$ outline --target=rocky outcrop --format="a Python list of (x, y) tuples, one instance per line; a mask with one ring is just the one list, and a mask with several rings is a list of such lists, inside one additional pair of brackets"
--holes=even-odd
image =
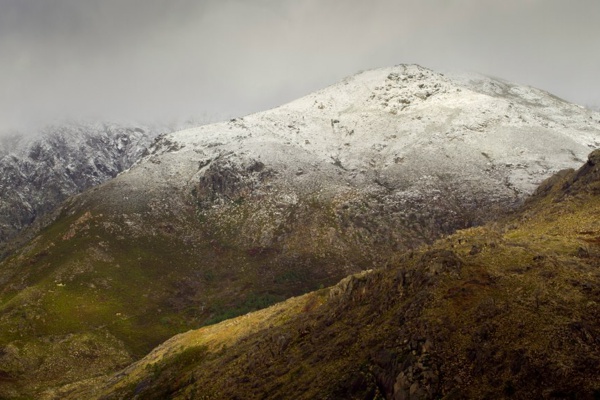
[(220, 158), (210, 163), (199, 180), (197, 185), (192, 189), (192, 193), (201, 209), (207, 208), (217, 205), (222, 205), (240, 201), (254, 192), (261, 190), (268, 179), (276, 174), (272, 169), (265, 169), (265, 165), (261, 161), (250, 160), (248, 165), (240, 165), (225, 158)]

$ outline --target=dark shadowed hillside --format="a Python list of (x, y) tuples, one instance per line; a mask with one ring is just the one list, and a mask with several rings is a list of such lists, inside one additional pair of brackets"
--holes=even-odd
[(387, 267), (347, 277), (334, 286), (293, 299), (261, 311), (177, 336), (119, 374), (77, 384), (47, 394), (49, 398), (156, 399), (284, 398), (307, 399), (346, 399), (515, 398), (592, 399), (600, 397), (600, 191), (600, 151), (594, 151), (581, 169), (564, 171), (545, 181), (519, 212), (504, 221), (462, 231), (415, 251), (399, 254)]

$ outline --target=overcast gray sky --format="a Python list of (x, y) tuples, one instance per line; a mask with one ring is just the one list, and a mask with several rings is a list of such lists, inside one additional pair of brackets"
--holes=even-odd
[(208, 0), (0, 0), (0, 131), (63, 118), (131, 119), (138, 120), (200, 117), (221, 118), (241, 115), (273, 107), (333, 83), (360, 70), (403, 63), (417, 63), (436, 70), (475, 71), (538, 87), (583, 105), (600, 105), (600, 53), (598, 43), (600, 36), (600, 0)]

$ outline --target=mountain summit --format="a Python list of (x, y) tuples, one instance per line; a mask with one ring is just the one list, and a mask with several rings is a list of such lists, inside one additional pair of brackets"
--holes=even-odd
[[(561, 169), (575, 166), (583, 161), (590, 149), (600, 146), (600, 115), (561, 100), (543, 91), (478, 76), (449, 77), (415, 65), (400, 66), (364, 72), (325, 89), (278, 108), (222, 123), (174, 133), (156, 144), (143, 164), (122, 177), (123, 186), (131, 190), (167, 190), (174, 185), (191, 194), (202, 215), (230, 214), (242, 199), (263, 208), (268, 205), (258, 200), (267, 197), (281, 210), (309, 198), (332, 205), (339, 221), (350, 217), (352, 230), (386, 242), (412, 246), (456, 229), (485, 221), (493, 210), (500, 212), (517, 204), (545, 178)], [(250, 216), (245, 227), (253, 233), (252, 241), (261, 246), (269, 246), (278, 239), (275, 231), (285, 224), (284, 218), (273, 218), (268, 227), (260, 221), (256, 230), (252, 223), (258, 216)], [(390, 226), (390, 218), (399, 229), (383, 232), (381, 226)]]
[[(483, 223), (516, 207), (544, 179), (559, 170), (580, 165), (591, 148), (600, 145), (600, 115), (559, 99), (543, 91), (478, 76), (448, 77), (413, 64), (360, 73), (332, 86), (275, 109), (224, 122), (161, 136), (151, 145), (147, 154), (128, 170), (105, 183), (65, 201), (52, 223), (0, 264), (0, 378), (0, 393), (21, 393), (35, 381), (43, 385), (56, 385), (112, 371), (144, 355), (154, 346), (174, 334), (242, 314), (335, 282), (347, 275), (394, 262), (401, 253), (465, 227)], [(91, 361), (82, 365), (79, 354), (85, 354)]]

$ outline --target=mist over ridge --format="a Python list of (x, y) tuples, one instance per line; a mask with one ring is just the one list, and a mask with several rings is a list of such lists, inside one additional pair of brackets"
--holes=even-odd
[(0, 88), (0, 132), (66, 118), (148, 120), (185, 119), (203, 114), (233, 117), (271, 108), (333, 83), (360, 70), (413, 62), (438, 70), (475, 71), (542, 88), (568, 100), (584, 105), (597, 106), (600, 102), (600, 84), (596, 74), (600, 67), (600, 55), (592, 50), (600, 33), (596, 22), (600, 12), (600, 4), (594, 1), (579, 1), (571, 5), (560, 1), (466, 1), (450, 3), (439, 0), (428, 2), (377, 0), (367, 4), (355, 0), (342, 5), (334, 1), (188, 1), (105, 1), (101, 2), (61, 0), (50, 3), (33, 0), (4, 0), (0, 6)]

